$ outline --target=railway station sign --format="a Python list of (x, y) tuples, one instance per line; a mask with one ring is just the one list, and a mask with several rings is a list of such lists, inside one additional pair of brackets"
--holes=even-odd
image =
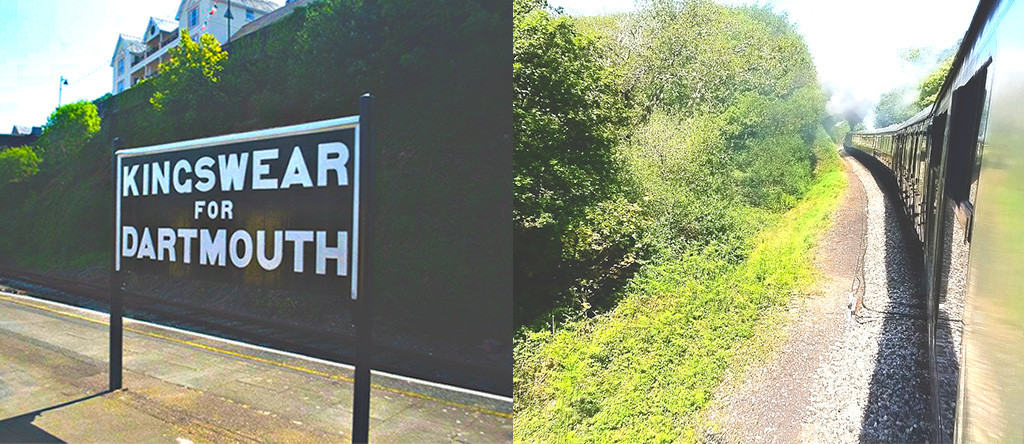
[(116, 209), (115, 272), (129, 271), (301, 291), (336, 294), (342, 289), (348, 289), (355, 300), (358, 261), (360, 156), (359, 115), (278, 128), (115, 151)]
[(352, 425), (352, 442), (368, 443), (372, 340), (372, 297), (358, 297), (358, 288), (369, 289), (370, 261), (359, 269), (360, 242), (364, 256), (370, 248), (372, 163), (374, 98), (366, 93), (359, 100), (360, 115), (276, 128), (115, 151), (113, 158), (115, 226), (110, 306), (110, 391), (123, 387), (123, 328), (124, 270), (299, 291), (349, 295), (355, 302), (356, 346)]

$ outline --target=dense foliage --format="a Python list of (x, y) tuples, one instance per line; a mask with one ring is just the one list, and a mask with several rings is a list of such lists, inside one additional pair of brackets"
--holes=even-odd
[(879, 101), (874, 110), (874, 124), (876, 128), (882, 128), (887, 126), (905, 121), (917, 113), (920, 109), (915, 101), (917, 91), (910, 87), (902, 86), (894, 89), (881, 95)]
[(749, 220), (756, 211), (790, 208), (810, 185), (815, 157), (810, 151), (824, 120), (825, 97), (818, 84), (811, 56), (792, 24), (766, 6), (726, 8), (707, 1), (676, 2), (661, 0), (648, 1), (638, 12), (578, 20), (559, 14), (542, 2), (517, 0), (513, 25), (515, 261), (516, 325), (525, 325), (545, 311), (593, 307), (615, 286), (603, 283), (620, 278), (651, 254), (666, 248), (676, 253), (711, 248), (741, 259)]
[(78, 153), (93, 137), (99, 131), (101, 121), (95, 104), (85, 101), (80, 101), (59, 107), (50, 115), (36, 144), (37, 152), (49, 165), (55, 165)]
[(0, 152), (0, 186), (9, 183), (20, 182), (30, 177), (38, 172), (39, 168), (40, 160), (34, 151), (31, 146), (10, 147)]
[[(613, 71), (601, 65), (602, 51), (594, 36), (580, 31), (568, 17), (553, 15), (540, 4), (530, 9), (524, 1), (516, 0), (513, 30), (513, 169), (515, 282), (520, 294), (550, 293), (559, 284), (557, 272), (589, 263), (602, 263), (611, 251), (620, 255), (632, 246), (630, 240), (620, 235), (623, 227), (594, 214), (598, 213), (614, 218), (616, 210), (628, 210), (628, 205), (600, 205), (619, 190), (619, 173), (613, 157), (613, 148), (618, 140), (618, 132), (628, 119)], [(521, 298), (516, 308), (527, 312), (535, 307)], [(601, 230), (602, 223), (613, 230)]]
[(932, 71), (922, 80), (917, 89), (917, 99), (914, 104), (922, 108), (929, 106), (934, 103), (949, 71), (952, 67), (955, 55), (950, 55), (945, 59)]
[(843, 185), (834, 144), (850, 128), (835, 126), (824, 110), (825, 101), (808, 48), (786, 17), (762, 6), (726, 7), (704, 0), (640, 2), (637, 12), (582, 18), (569, 17), (541, 2), (521, 0), (514, 3), (514, 154), (516, 342), (514, 376), (516, 439), (525, 442), (665, 442), (700, 439), (699, 411), (708, 403), (737, 344), (749, 338), (767, 311), (784, 303), (797, 286), (809, 279), (808, 251)]

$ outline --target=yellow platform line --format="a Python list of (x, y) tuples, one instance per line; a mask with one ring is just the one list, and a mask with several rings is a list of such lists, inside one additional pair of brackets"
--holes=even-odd
[[(125, 326), (124, 330), (217, 353), (289, 369), (296, 371), (351, 383), (355, 380), (350, 377), (325, 372), (296, 365), (276, 361), (248, 354), (233, 351), (192, 341), (179, 339), (160, 334), (137, 329)], [(512, 419), (512, 414), (441, 399), (413, 392), (372, 383), (371, 386), (376, 389), (446, 405), (474, 411), (498, 417)], [(109, 321), (99, 320), (33, 303), (0, 295), (1, 300), (64, 316), (82, 320), (96, 324), (109, 326)]]

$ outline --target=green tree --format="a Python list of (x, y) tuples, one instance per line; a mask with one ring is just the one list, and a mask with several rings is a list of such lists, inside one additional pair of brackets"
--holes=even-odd
[(39, 169), (40, 160), (31, 147), (27, 146), (9, 148), (0, 152), (0, 186), (14, 182), (20, 182), (37, 173)]
[(944, 60), (922, 80), (917, 89), (917, 99), (914, 104), (920, 108), (924, 108), (933, 104), (952, 65), (955, 55), (951, 55)]
[(201, 35), (198, 41), (193, 41), (187, 31), (182, 29), (179, 45), (168, 51), (171, 60), (160, 65), (159, 76), (153, 79), (155, 90), (150, 100), (159, 121), (168, 123), (172, 129), (188, 129), (191, 135), (207, 135), (217, 130), (215, 123), (221, 120), (213, 117), (222, 110), (220, 105), (224, 103), (224, 94), (218, 87), (223, 64), (227, 56), (216, 39), (212, 35), (206, 34)]
[(80, 101), (59, 107), (50, 116), (36, 145), (40, 155), (51, 165), (55, 165), (78, 153), (87, 142), (99, 131), (101, 122), (97, 108), (92, 102)]
[(618, 169), (613, 157), (613, 149), (627, 115), (613, 72), (602, 65), (602, 48), (595, 36), (581, 32), (569, 17), (551, 14), (542, 3), (516, 0), (513, 27), (513, 207), (516, 290), (519, 299), (521, 285), (547, 277), (563, 257), (563, 239), (572, 227), (586, 215), (587, 209), (610, 197), (618, 189)]
[(880, 128), (902, 122), (913, 116), (919, 109), (914, 101), (914, 91), (911, 87), (901, 86), (883, 94), (875, 108), (875, 127)]
[(834, 136), (834, 141), (838, 143), (843, 143), (845, 139), (847, 133), (851, 132), (851, 128), (849, 122), (845, 120), (840, 120), (834, 124), (832, 128)]
[(627, 170), (643, 197), (641, 201), (653, 220), (650, 229), (656, 246), (675, 255), (680, 255), (712, 245), (734, 245), (737, 220), (734, 210), (740, 202), (734, 177), (728, 173), (731, 169), (722, 134), (722, 119), (701, 115), (682, 119), (663, 111), (657, 111), (633, 133), (630, 142), (621, 147), (621, 155)]
[(704, 0), (678, 2), (667, 0), (646, 0), (633, 17), (620, 20), (612, 40), (623, 43), (615, 51), (615, 58), (624, 66), (626, 91), (635, 95), (645, 114), (650, 114), (655, 108), (667, 106), (687, 116), (701, 112), (722, 112), (740, 95), (747, 92), (769, 95), (785, 95), (816, 81), (813, 61), (802, 39), (785, 17), (774, 12), (770, 7), (755, 6), (732, 9)]

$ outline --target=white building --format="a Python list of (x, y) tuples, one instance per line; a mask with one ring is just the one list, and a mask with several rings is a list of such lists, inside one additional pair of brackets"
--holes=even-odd
[[(188, 32), (193, 40), (198, 40), (199, 36), (205, 33), (211, 34), (222, 44), (229, 42), (228, 0), (182, 0), (174, 20), (151, 17), (141, 38), (120, 33), (111, 62), (113, 70), (112, 93), (116, 94), (134, 85), (143, 79), (157, 74), (159, 65), (169, 59), (168, 51), (180, 43), (180, 32)], [(245, 25), (279, 8), (279, 4), (266, 0), (231, 0), (230, 37)]]

